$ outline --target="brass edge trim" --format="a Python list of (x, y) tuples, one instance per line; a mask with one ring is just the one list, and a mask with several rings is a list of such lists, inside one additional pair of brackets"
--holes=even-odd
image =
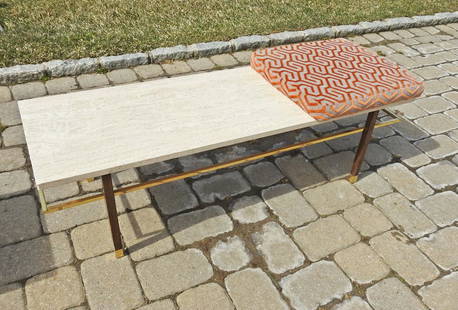
[(48, 207), (45, 196), (44, 191), (37, 187), (36, 190), (38, 194), (39, 200), (41, 207), (42, 212), (44, 212), (44, 213), (48, 211)]
[[(347, 131), (324, 137), (313, 139), (306, 142), (302, 142), (270, 151), (244, 157), (224, 163), (218, 164), (163, 178), (129, 186), (128, 186), (114, 190), (114, 195), (119, 195), (124, 194), (138, 190), (144, 189), (171, 182), (194, 176), (201, 174), (226, 168), (267, 157), (294, 150), (307, 146), (351, 135), (362, 132), (364, 128), (359, 128)], [(101, 200), (104, 198), (104, 194), (98, 194), (90, 197), (82, 198), (48, 207), (44, 213), (50, 213), (70, 208), (86, 203)], [(400, 119), (393, 120), (377, 124), (373, 127), (377, 128), (388, 126), (400, 122)]]
[(115, 256), (116, 258), (120, 258), (124, 257), (125, 254), (124, 249), (120, 249), (115, 251)]

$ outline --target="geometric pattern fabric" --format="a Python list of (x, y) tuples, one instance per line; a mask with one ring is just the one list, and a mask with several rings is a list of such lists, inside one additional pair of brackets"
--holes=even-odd
[(293, 101), (314, 118), (318, 120), (330, 119), (385, 105), (415, 98), (421, 95), (424, 89), (423, 83), (415, 79), (406, 69), (366, 48), (360, 46), (346, 39), (333, 39), (329, 40), (318, 41), (279, 46), (257, 50), (251, 55), (251, 67), (259, 73), (276, 88)]

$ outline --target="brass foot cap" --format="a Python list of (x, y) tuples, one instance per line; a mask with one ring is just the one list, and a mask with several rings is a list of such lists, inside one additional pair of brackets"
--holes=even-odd
[(357, 176), (350, 175), (347, 179), (349, 182), (353, 184), (354, 183), (358, 181), (358, 176), (356, 175)]
[(115, 257), (118, 258), (122, 258), (125, 254), (123, 249), (119, 249), (121, 250), (116, 250), (115, 253)]

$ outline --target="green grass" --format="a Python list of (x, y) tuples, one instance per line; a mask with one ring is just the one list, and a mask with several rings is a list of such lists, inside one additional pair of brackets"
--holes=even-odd
[(458, 1), (454, 0), (312, 0), (136, 0), (0, 0), (0, 23), (6, 27), (6, 32), (0, 35), (0, 67), (28, 63), (38, 63), (53, 59), (92, 57), (150, 50), (159, 47), (218, 40), (227, 40), (241, 35), (260, 34), (309, 28), (327, 25), (349, 24), (369, 20), (376, 20), (390, 17), (422, 15), (445, 11), (458, 11)]

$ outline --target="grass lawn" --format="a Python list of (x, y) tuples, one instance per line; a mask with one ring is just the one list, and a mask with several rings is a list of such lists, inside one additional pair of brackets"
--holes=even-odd
[(257, 34), (265, 34), (289, 30), (296, 30), (328, 25), (348, 24), (391, 17), (422, 15), (445, 11), (458, 11), (458, 0), (263, 0), (73, 0), (0, 0), (0, 24), (6, 27), (6, 33), (0, 33), (0, 67), (29, 63), (37, 63), (53, 59), (92, 57), (150, 50), (159, 47), (207, 41), (226, 40), (242, 35)]

